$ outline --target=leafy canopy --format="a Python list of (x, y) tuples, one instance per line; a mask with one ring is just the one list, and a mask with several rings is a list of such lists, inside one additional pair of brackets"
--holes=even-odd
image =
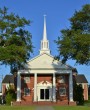
[(76, 61), (76, 63), (80, 64), (84, 65), (82, 64), (90, 65), (90, 4), (87, 4), (83, 6), (81, 10), (77, 11), (76, 10), (74, 14), (70, 19), (70, 24), (71, 24), (70, 28), (61, 30), (61, 36), (57, 38), (59, 39), (56, 41), (55, 41), (58, 47), (58, 51), (59, 53), (58, 58), (61, 58), (64, 63), (69, 59), (77, 60)]
[(15, 70), (16, 72), (18, 68), (19, 70), (23, 63), (25, 63), (30, 57), (30, 53), (33, 52), (33, 48), (32, 41), (31, 42), (32, 37), (29, 31), (27, 29), (26, 31), (26, 26), (30, 26), (30, 21), (25, 19), (23, 16), (22, 18), (17, 15), (16, 15), (13, 13), (9, 13), (7, 8), (5, 6), (2, 10), (0, 7), (0, 62), (3, 64), (10, 65), (11, 69), (11, 73), (12, 72)]

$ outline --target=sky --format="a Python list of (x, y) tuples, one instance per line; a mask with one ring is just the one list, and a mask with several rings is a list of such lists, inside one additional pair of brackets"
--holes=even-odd
[[(69, 18), (73, 16), (74, 13), (77, 9), (77, 11), (81, 9), (83, 5), (88, 4), (90, 4), (90, 0), (0, 0), (0, 8), (3, 8), (5, 5), (9, 10), (9, 12), (13, 12), (21, 17), (24, 17), (32, 22), (31, 23), (30, 27), (28, 27), (28, 29), (32, 35), (32, 41), (35, 48), (34, 47), (34, 52), (31, 56), (31, 58), (32, 58), (39, 54), (40, 47), (40, 43), (43, 36), (43, 16), (44, 14), (48, 16), (46, 16), (47, 30), (47, 37), (49, 41), (51, 53), (53, 56), (58, 55), (57, 46), (54, 42), (55, 39), (56, 41), (59, 35), (60, 37), (60, 30), (65, 29), (70, 27), (70, 25)], [(71, 60), (70, 60), (66, 63), (68, 64), (76, 68), (77, 68), (79, 74), (85, 74), (86, 77), (90, 85), (90, 66), (82, 65), (75, 65), (75, 61)], [(0, 66), (0, 79), (2, 75), (5, 76), (6, 74), (10, 74), (10, 70), (9, 66)], [(0, 80), (1, 82), (1, 78)]]

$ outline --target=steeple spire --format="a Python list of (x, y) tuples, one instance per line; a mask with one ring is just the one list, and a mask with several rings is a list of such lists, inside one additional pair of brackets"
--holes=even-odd
[(46, 15), (44, 15), (44, 25), (43, 36), (43, 40), (47, 40), (47, 36), (46, 27)]
[(48, 39), (47, 41), (47, 37), (46, 24), (46, 15), (44, 15), (44, 23), (43, 36), (43, 40), (41, 40), (41, 45), (40, 54), (45, 53), (50, 54), (49, 43)]

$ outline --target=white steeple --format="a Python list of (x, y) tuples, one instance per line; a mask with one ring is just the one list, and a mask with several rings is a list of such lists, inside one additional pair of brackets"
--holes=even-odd
[(47, 36), (46, 25), (46, 15), (44, 15), (44, 25), (43, 36), (43, 40), (47, 40)]
[(50, 54), (49, 43), (48, 39), (47, 41), (47, 37), (46, 24), (46, 15), (44, 15), (44, 23), (43, 36), (43, 40), (41, 40), (41, 47), (40, 54), (45, 53)]

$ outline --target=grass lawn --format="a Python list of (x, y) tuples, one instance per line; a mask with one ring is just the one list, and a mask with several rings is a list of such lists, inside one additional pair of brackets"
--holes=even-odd
[(84, 105), (86, 106), (90, 106), (90, 95), (88, 101), (85, 101)]
[(84, 106), (54, 106), (54, 109), (57, 110), (90, 110), (90, 107)]
[[(33, 107), (35, 106), (10, 106), (2, 105), (4, 106), (0, 106), (0, 110), (36, 110), (34, 109), (38, 106)], [(90, 110), (90, 107), (86, 106), (54, 106), (54, 108), (53, 106), (54, 110)]]
[(0, 110), (35, 110), (34, 107), (35, 106), (12, 106), (0, 105)]

